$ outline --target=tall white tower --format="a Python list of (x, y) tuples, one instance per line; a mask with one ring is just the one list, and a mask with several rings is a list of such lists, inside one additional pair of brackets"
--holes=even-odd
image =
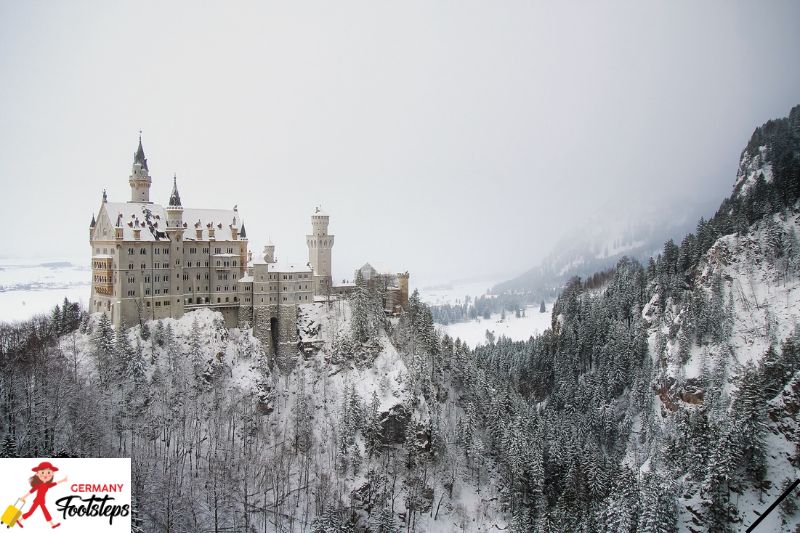
[(312, 216), (312, 234), (307, 235), (307, 244), (309, 252), (309, 263), (313, 271), (314, 291), (315, 295), (328, 295), (332, 287), (331, 252), (334, 242), (334, 235), (328, 235), (329, 216), (317, 206)]
[(183, 223), (183, 209), (177, 187), (176, 175), (174, 176), (172, 192), (166, 209), (167, 223), (165, 230), (170, 242), (169, 254), (161, 259), (169, 261), (169, 282), (171, 303), (170, 316), (179, 317), (184, 314), (183, 287), (183, 245), (182, 238), (184, 230)]
[(149, 196), (151, 181), (147, 164), (147, 160), (144, 153), (141, 140), (141, 133), (140, 131), (138, 148), (134, 155), (134, 161), (132, 167), (132, 172), (129, 178), (129, 182), (131, 189), (131, 202), (141, 202), (150, 203)]

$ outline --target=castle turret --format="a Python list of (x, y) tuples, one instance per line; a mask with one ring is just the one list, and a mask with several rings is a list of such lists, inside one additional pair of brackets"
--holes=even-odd
[(152, 180), (150, 176), (146, 158), (143, 149), (141, 139), (141, 132), (140, 132), (138, 148), (134, 155), (134, 159), (132, 167), (132, 172), (129, 178), (129, 184), (131, 188), (131, 202), (141, 202), (150, 203), (149, 193)]
[(167, 224), (165, 231), (170, 242), (169, 253), (167, 257), (169, 268), (170, 300), (170, 317), (180, 317), (184, 314), (183, 283), (183, 235), (184, 229), (182, 217), (183, 209), (177, 186), (177, 179), (174, 174), (173, 181), (173, 187), (168, 204), (166, 208)]
[(332, 288), (332, 264), (331, 253), (334, 242), (334, 236), (328, 234), (329, 216), (318, 206), (312, 216), (312, 234), (307, 235), (307, 244), (309, 251), (309, 263), (313, 271), (314, 291), (315, 295), (328, 295)]
[(177, 179), (175, 174), (173, 180), (173, 187), (166, 210), (167, 216), (167, 224), (168, 228), (183, 228), (183, 223), (182, 219), (183, 209), (179, 193), (177, 187)]
[(400, 291), (399, 300), (399, 304), (404, 310), (408, 310), (409, 294), (409, 274), (406, 270), (406, 272), (400, 273), (397, 274), (397, 280)]
[(276, 262), (275, 257), (275, 246), (270, 239), (264, 247), (263, 254), (264, 262), (271, 264)]

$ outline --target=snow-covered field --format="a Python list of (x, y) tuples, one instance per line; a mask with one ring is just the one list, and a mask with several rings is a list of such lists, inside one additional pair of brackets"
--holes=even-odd
[(493, 316), (489, 319), (480, 319), (467, 322), (456, 323), (443, 326), (439, 326), (440, 330), (455, 338), (459, 338), (469, 346), (473, 347), (486, 342), (486, 330), (490, 331), (497, 338), (504, 336), (513, 340), (526, 340), (530, 337), (540, 333), (551, 326), (551, 314), (552, 302), (547, 302), (547, 312), (540, 314), (538, 306), (527, 306), (525, 316), (518, 318), (512, 313), (507, 313), (506, 319), (502, 320), (499, 314)]
[(80, 302), (85, 306), (89, 302), (91, 273), (90, 268), (75, 262), (66, 261), (38, 262), (8, 259), (0, 261), (0, 321), (13, 321), (24, 320), (36, 314), (49, 312), (54, 306), (63, 302), (65, 297), (72, 301)]
[(466, 296), (476, 298), (486, 294), (490, 288), (497, 284), (497, 280), (484, 280), (478, 281), (443, 283), (435, 285), (430, 285), (419, 287), (419, 292), (421, 300), (430, 305), (458, 304), (463, 302)]

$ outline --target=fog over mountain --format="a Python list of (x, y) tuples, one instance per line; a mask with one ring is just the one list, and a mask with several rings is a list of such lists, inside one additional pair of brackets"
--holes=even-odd
[(120, 4), (79, 2), (66, 4), (3, 3), (0, 9), (0, 176), (7, 201), (0, 213), (5, 257), (88, 259), (87, 227), (104, 187), (112, 200), (126, 201), (131, 161), (140, 128), (153, 177), (153, 198), (166, 203), (175, 171), (186, 206), (229, 208), (238, 203), (255, 250), (271, 236), (282, 260), (306, 260), (305, 236), (313, 206), (321, 202), (332, 215), (335, 277), (351, 277), (353, 267), (374, 259), (411, 271), (416, 282), (484, 275), (506, 280), (536, 265), (564, 235), (583, 230), (591, 220), (623, 217), (630, 206), (656, 201), (668, 213), (687, 199), (716, 202), (729, 191), (743, 141), (768, 117), (783, 116), (800, 95), (800, 71), (795, 68), (800, 7), (796, 2), (754, 3), (577, 4), (446, 2), (372, 3), (241, 3), (228, 11), (187, 2)]

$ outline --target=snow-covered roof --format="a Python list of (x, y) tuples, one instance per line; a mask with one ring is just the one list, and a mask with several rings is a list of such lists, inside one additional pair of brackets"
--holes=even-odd
[(394, 275), (395, 273), (388, 264), (381, 262), (367, 262), (358, 270), (362, 270), (362, 274), (366, 274), (370, 270), (376, 274), (381, 275)]
[[(146, 241), (167, 240), (166, 230), (167, 226), (166, 210), (162, 205), (153, 203), (131, 202), (105, 202), (101, 209), (101, 215), (104, 211), (112, 227), (122, 227), (124, 240), (134, 240), (133, 229), (141, 229), (139, 240)], [(185, 225), (183, 237), (184, 241), (209, 240), (209, 229), (213, 228), (215, 232), (214, 238), (219, 241), (227, 241), (234, 240), (231, 224), (240, 222), (237, 212), (231, 209), (197, 209), (187, 208), (182, 211)], [(200, 239), (197, 239), (197, 229), (202, 230)]]
[(268, 266), (268, 271), (271, 272), (283, 273), (304, 272), (311, 272), (311, 268), (309, 266), (302, 264), (280, 263), (270, 263)]
[(254, 281), (254, 277), (251, 275), (246, 275), (237, 281), (247, 283), (251, 283)]

